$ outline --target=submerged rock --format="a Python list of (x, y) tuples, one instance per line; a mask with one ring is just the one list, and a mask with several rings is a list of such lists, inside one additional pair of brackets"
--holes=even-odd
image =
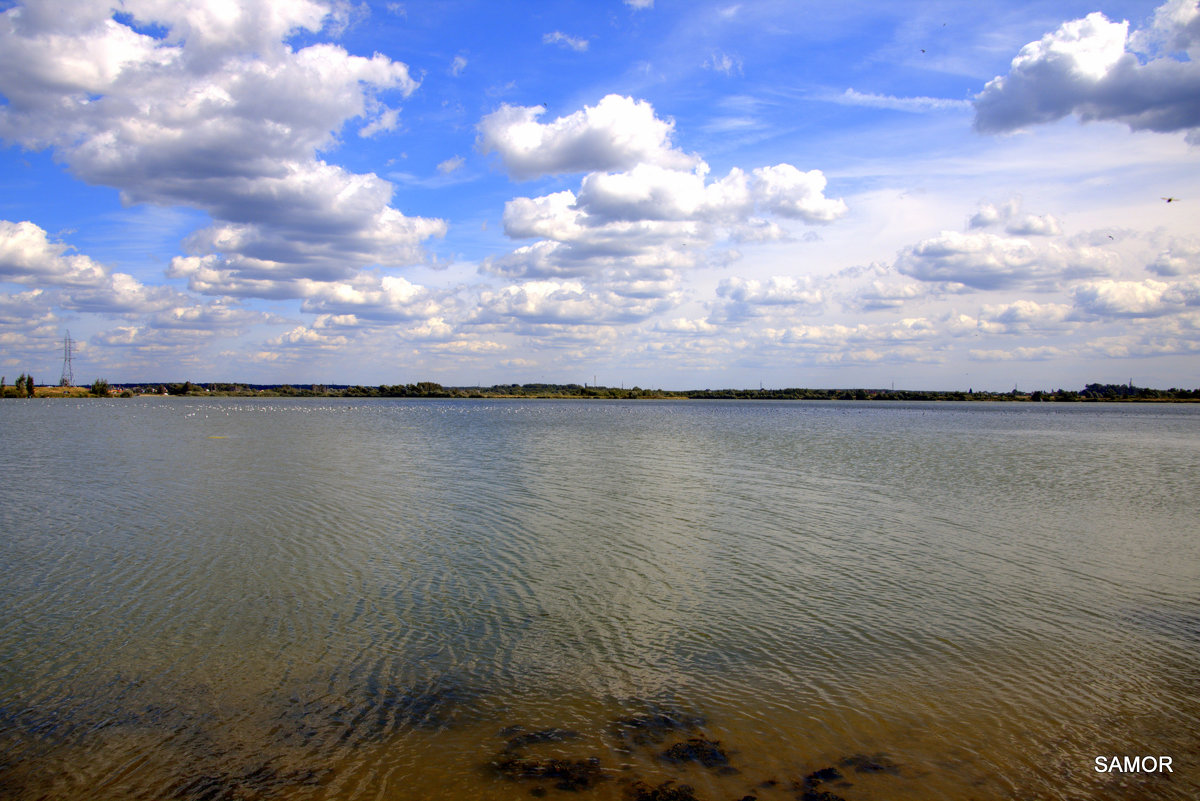
[(883, 753), (878, 753), (870, 756), (858, 754), (845, 758), (839, 763), (842, 767), (853, 768), (856, 773), (884, 773), (892, 775), (899, 775), (900, 767)]
[(835, 781), (843, 778), (841, 772), (833, 767), (826, 767), (808, 774), (803, 781), (794, 783), (793, 789), (797, 792), (798, 801), (845, 801), (843, 798), (831, 792), (821, 789), (822, 784), (829, 781)]
[(719, 741), (709, 740), (703, 737), (693, 737), (683, 742), (677, 743), (669, 748), (660, 755), (660, 759), (672, 763), (697, 762), (708, 768), (722, 768), (729, 765), (729, 759)]
[(578, 732), (573, 730), (553, 728), (524, 732), (522, 726), (510, 727), (504, 731), (509, 733), (522, 732), (513, 736), (507, 741), (506, 750), (511, 751), (519, 750), (528, 746), (546, 743), (555, 743), (578, 739), (582, 735)]
[(274, 729), (280, 742), (303, 745), (330, 740), (343, 743), (377, 742), (407, 730), (438, 730), (448, 728), (464, 716), (464, 710), (479, 697), (479, 693), (449, 678), (441, 678), (404, 686), (370, 676), (364, 681), (354, 683), (344, 696), (307, 699), (294, 694), (277, 702), (280, 708)]
[(518, 754), (506, 753), (491, 765), (497, 772), (510, 779), (550, 779), (557, 780), (554, 786), (563, 790), (576, 791), (589, 787), (609, 778), (599, 759), (594, 757), (576, 760), (534, 757)]
[(642, 746), (660, 744), (673, 734), (682, 731), (695, 731), (705, 724), (704, 718), (686, 713), (677, 709), (657, 704), (649, 703), (643, 705), (645, 710), (616, 720), (611, 725), (611, 730), (615, 738), (628, 749), (634, 746)]
[(806, 786), (814, 786), (824, 782), (837, 780), (843, 778), (843, 774), (834, 767), (828, 767), (813, 772), (806, 777), (804, 781)]
[(671, 779), (656, 786), (651, 786), (641, 781), (633, 782), (629, 789), (629, 796), (636, 801), (699, 801), (692, 787), (686, 784), (678, 785)]

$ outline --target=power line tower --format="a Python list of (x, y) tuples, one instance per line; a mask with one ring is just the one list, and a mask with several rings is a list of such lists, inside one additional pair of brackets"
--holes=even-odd
[(72, 355), (73, 340), (71, 338), (68, 329), (64, 341), (63, 350), (64, 354), (62, 375), (60, 379), (60, 386), (67, 387), (73, 386)]

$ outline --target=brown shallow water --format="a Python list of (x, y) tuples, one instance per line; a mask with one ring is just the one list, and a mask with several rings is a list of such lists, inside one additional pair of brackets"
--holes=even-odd
[[(702, 799), (1015, 799), (1191, 799), (1200, 794), (1200, 410), (1189, 406), (785, 403), (334, 402), (148, 399), (0, 403), (0, 447), (10, 456), (0, 483), (0, 799), (120, 799), (631, 798), (657, 787)], [(1107, 774), (1093, 770), (1097, 755), (1170, 755), (1173, 773)]]

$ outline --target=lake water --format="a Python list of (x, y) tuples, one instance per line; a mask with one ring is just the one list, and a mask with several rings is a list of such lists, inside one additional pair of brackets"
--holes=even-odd
[[(1200, 405), (1150, 405), (322, 400), (164, 399), (2, 402), (0, 415), (0, 799), (625, 799), (688, 785), (697, 799), (908, 799), (1192, 799), (1200, 797)], [(1096, 756), (1170, 755), (1173, 772), (1097, 773)]]

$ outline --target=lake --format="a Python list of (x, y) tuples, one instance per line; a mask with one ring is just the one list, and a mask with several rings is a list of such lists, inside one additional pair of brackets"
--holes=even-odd
[[(1192, 799), (1200, 796), (1200, 405), (1108, 404), (150, 398), (127, 400), (11, 400), (0, 403), (0, 797), (8, 799), (734, 799)], [(1171, 756), (1171, 771), (1097, 772), (1097, 756)]]

